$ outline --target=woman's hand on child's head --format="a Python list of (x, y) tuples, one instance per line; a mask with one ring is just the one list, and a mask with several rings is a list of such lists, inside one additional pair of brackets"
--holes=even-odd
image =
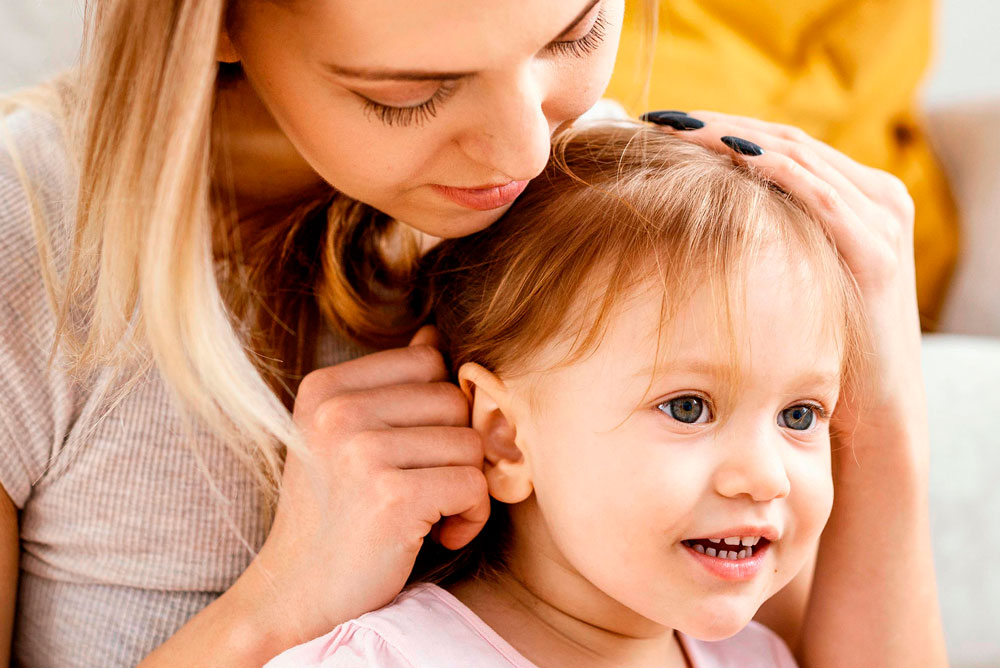
[(464, 545), (476, 535), (489, 516), (489, 499), (482, 469), (483, 452), (479, 435), (468, 426), (468, 402), (458, 387), (451, 383), (432, 328), (419, 331), (409, 347), (383, 351), (311, 373), (303, 380), (295, 403), (294, 418), (304, 433), (307, 453), (288, 453), (282, 481), (282, 489), (272, 530), (248, 574), (258, 582), (257, 599), (270, 608), (271, 622), (293, 630), (304, 640), (318, 636), (342, 622), (389, 603), (405, 583), (423, 541), (434, 525), (444, 518), (436, 534), (443, 545), (453, 549)]
[[(910, 430), (915, 424), (919, 434), (927, 431), (919, 414), (924, 401), (920, 363), (920, 330), (916, 296), (913, 244), (914, 206), (904, 184), (893, 175), (860, 164), (796, 127), (702, 110), (680, 115), (704, 123), (676, 123), (679, 112), (646, 116), (680, 136), (717, 151), (726, 152), (761, 171), (765, 176), (798, 199), (825, 225), (858, 284), (871, 328), (873, 352), (873, 382), (879, 393), (861, 407), (847, 392), (837, 413), (840, 431), (851, 433), (858, 424), (858, 411), (864, 411), (861, 421), (868, 427)], [(926, 447), (912, 454), (922, 462), (927, 459)], [(923, 436), (904, 440), (919, 444), (927, 442)]]

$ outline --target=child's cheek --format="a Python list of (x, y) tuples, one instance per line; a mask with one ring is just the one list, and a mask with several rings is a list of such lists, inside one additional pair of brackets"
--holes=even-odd
[(832, 510), (834, 491), (828, 453), (821, 453), (817, 456), (806, 458), (801, 462), (791, 482), (791, 506), (796, 515), (795, 520), (798, 534), (817, 539), (826, 523)]

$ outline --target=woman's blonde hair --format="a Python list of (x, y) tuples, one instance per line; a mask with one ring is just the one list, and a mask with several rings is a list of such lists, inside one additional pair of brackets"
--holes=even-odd
[[(225, 160), (212, 133), (218, 90), (231, 76), (242, 76), (238, 66), (220, 66), (215, 59), (219, 33), (234, 8), (225, 0), (90, 0), (87, 4), (81, 66), (43, 94), (15, 95), (0, 101), (0, 118), (20, 106), (42, 107), (65, 124), (69, 156), (78, 181), (73, 239), (68, 267), (57, 269), (52, 261), (51, 242), (27, 182), (47, 290), (60, 319), (56, 345), (80, 373), (108, 365), (136, 379), (154, 365), (181, 402), (209, 425), (247, 465), (272, 500), (277, 489), (285, 447), (298, 447), (300, 436), (289, 414), (299, 379), (314, 365), (316, 335), (323, 323), (357, 341), (377, 348), (404, 343), (411, 323), (395, 308), (412, 287), (418, 245), (403, 244), (404, 253), (387, 257), (384, 240), (400, 232), (396, 223), (373, 209), (324, 187), (293, 205), (276, 206), (264, 221), (245, 226), (236, 222), (230, 184), (213, 181), (214, 167)], [(656, 0), (642, 1), (651, 36), (655, 30)], [(7, 142), (16, 164), (17, 147)]]
[[(553, 160), (498, 223), (472, 236), (444, 241), (423, 258), (421, 287), (413, 309), (437, 324), (454, 374), (466, 362), (477, 362), (503, 378), (529, 371), (544, 373), (538, 354), (553, 340), (572, 342), (567, 356), (557, 364), (572, 362), (596, 347), (618, 306), (637, 289), (660, 286), (661, 335), (691, 294), (707, 285), (720, 312), (718, 336), (735, 361), (741, 347), (738, 320), (750, 268), (776, 246), (793, 262), (801, 260), (813, 282), (788, 298), (803, 305), (803, 318), (815, 317), (817, 336), (828, 336), (842, 348), (842, 382), (856, 397), (866, 394), (868, 335), (857, 285), (822, 225), (803, 206), (747, 165), (649, 126), (615, 123), (569, 129), (556, 139)], [(470, 547), (456, 555), (426, 542), (412, 579), (450, 582), (502, 568), (507, 517), (502, 504), (494, 503), (491, 521)], [(734, 362), (730, 391), (739, 380)]]

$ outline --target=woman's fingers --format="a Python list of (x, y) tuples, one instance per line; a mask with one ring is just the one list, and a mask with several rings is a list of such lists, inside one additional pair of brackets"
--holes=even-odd
[(860, 190), (873, 197), (877, 192), (867, 192), (873, 184), (872, 177), (879, 179), (891, 176), (882, 171), (859, 163), (845, 154), (818, 140), (799, 128), (793, 126), (751, 118), (704, 110), (700, 110), (691, 114), (702, 119), (708, 124), (724, 123), (739, 127), (747, 131), (762, 133), (806, 146), (815, 151), (853, 183)]
[(469, 415), (468, 399), (457, 386), (448, 382), (434, 382), (385, 386), (353, 392), (337, 394), (320, 403), (306, 428), (318, 434), (317, 446), (330, 439), (337, 439), (344, 434), (398, 427), (441, 426), (450, 427), (464, 427), (468, 425)]
[(907, 237), (912, 234), (912, 204), (907, 194), (893, 187), (898, 180), (879, 171), (864, 167), (799, 130), (780, 125), (709, 112), (696, 112), (707, 123), (701, 128), (678, 131), (673, 124), (667, 125), (683, 137), (717, 151), (728, 152), (758, 169), (771, 180), (803, 202), (826, 226), (863, 290), (879, 290), (891, 282), (902, 264), (913, 261), (904, 254)]
[(434, 533), (439, 543), (449, 549), (458, 549), (474, 538), (484, 526), (490, 515), (490, 503), (486, 478), (480, 469), (468, 466), (462, 467), (448, 467), (415, 469), (406, 471), (406, 475), (417, 481), (417, 486), (428, 491), (421, 498), (426, 499), (428, 515), (431, 525), (441, 519), (441, 523)]
[(410, 347), (424, 345), (430, 346), (436, 349), (440, 348), (440, 334), (438, 329), (432, 325), (424, 325), (414, 335), (408, 345)]
[(400, 469), (415, 469), (454, 466), (471, 466), (481, 470), (484, 456), (482, 440), (477, 431), (467, 427), (422, 426), (402, 429), (391, 429), (375, 432), (366, 432), (367, 436), (361, 439), (368, 441), (360, 446), (369, 450), (372, 456), (388, 465)]
[(295, 406), (296, 419), (307, 421), (321, 403), (332, 396), (386, 386), (441, 382), (449, 380), (449, 374), (440, 351), (432, 345), (415, 343), (405, 348), (391, 349), (370, 354), (332, 366), (318, 369), (306, 375), (300, 383)]
[(708, 125), (698, 132), (686, 137), (709, 148), (724, 146), (734, 149), (723, 139), (734, 137), (752, 142), (764, 149), (764, 154), (759, 156), (748, 155), (735, 149), (737, 153), (745, 156), (749, 164), (762, 168), (770, 163), (769, 156), (775, 153), (785, 156), (795, 162), (808, 172), (832, 186), (846, 205), (858, 212), (862, 212), (871, 206), (871, 200), (841, 171), (812, 145), (790, 140), (762, 131), (727, 122), (722, 121)]

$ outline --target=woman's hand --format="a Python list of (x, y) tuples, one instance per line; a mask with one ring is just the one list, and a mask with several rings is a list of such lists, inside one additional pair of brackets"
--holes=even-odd
[(435, 535), (446, 548), (460, 548), (475, 536), (489, 517), (489, 497), (482, 469), (483, 453), (479, 435), (468, 426), (468, 401), (457, 386), (449, 382), (443, 359), (434, 345), (434, 328), (423, 328), (408, 348), (383, 351), (313, 372), (301, 382), (293, 417), (304, 433), (308, 451), (303, 458), (291, 452), (286, 459), (279, 502), (270, 534), (253, 563), (227, 593), (231, 610), (241, 609), (243, 644), (267, 645), (244, 648), (262, 662), (291, 646), (326, 633), (340, 623), (389, 603), (403, 587), (424, 539), (435, 525)]
[[(913, 246), (914, 206), (904, 184), (892, 174), (860, 164), (795, 127), (708, 111), (679, 115), (672, 112), (653, 112), (647, 117), (677, 131), (677, 135), (720, 152), (727, 152), (760, 170), (763, 174), (804, 203), (824, 223), (858, 283), (872, 330), (878, 391), (869, 410), (878, 410), (882, 421), (885, 409), (893, 412), (892, 419), (912, 421), (917, 413), (918, 429), (923, 430), (923, 390), (920, 366), (920, 334), (915, 285)], [(919, 439), (911, 454), (925, 465), (927, 457), (926, 439)], [(853, 411), (838, 411), (841, 425), (849, 430), (854, 417)]]
[(874, 397), (843, 396), (834, 415), (835, 504), (821, 543), (808, 604), (789, 600), (782, 604), (790, 616), (806, 615), (783, 624), (803, 666), (881, 665), (885, 666), (946, 665), (933, 568), (927, 504), (928, 431), (920, 357), (920, 335), (913, 256), (914, 203), (899, 178), (860, 164), (796, 128), (713, 112), (699, 111), (689, 114), (654, 112), (645, 116), (694, 142), (746, 161), (807, 206), (826, 227), (859, 286), (871, 331)]

